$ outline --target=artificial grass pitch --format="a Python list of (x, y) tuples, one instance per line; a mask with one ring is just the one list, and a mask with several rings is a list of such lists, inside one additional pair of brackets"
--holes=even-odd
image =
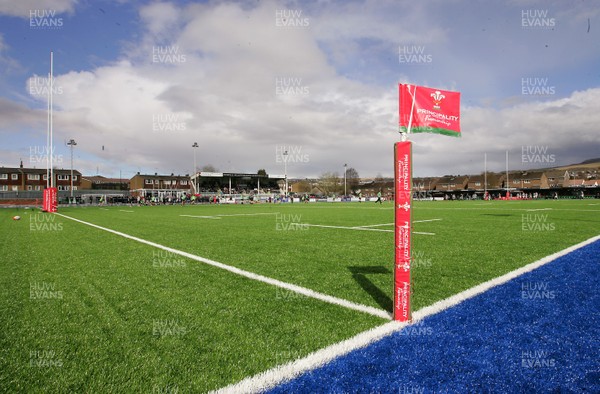
[[(309, 353), (386, 322), (382, 319), (308, 298), (286, 290), (258, 282), (61, 217), (20, 209), (0, 209), (0, 391), (186, 391), (201, 392), (219, 388)], [(318, 204), (59, 208), (60, 213), (242, 269), (347, 300), (391, 311), (393, 248), (393, 204)], [(436, 235), (413, 235), (413, 306), (415, 310), (595, 235), (600, 219), (600, 209), (584, 201), (536, 201), (528, 202), (414, 202), (413, 220), (439, 220), (414, 223), (414, 230)], [(346, 227), (366, 226), (386, 232), (300, 226), (295, 223)], [(18, 213), (20, 221), (10, 219)]]
[(323, 367), (307, 373), (270, 391), (270, 393), (338, 392), (420, 393), (455, 392), (491, 392), (506, 393), (529, 392), (600, 392), (600, 363), (598, 359), (600, 348), (600, 296), (597, 290), (597, 279), (600, 275), (600, 240), (438, 314), (427, 318), (371, 345), (343, 356)]

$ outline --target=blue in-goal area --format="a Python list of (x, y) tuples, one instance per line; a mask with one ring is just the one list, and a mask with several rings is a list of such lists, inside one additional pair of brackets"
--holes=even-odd
[(350, 353), (273, 389), (272, 393), (319, 393), (324, 392), (347, 393), (531, 393), (600, 393), (600, 241), (597, 241), (530, 272), (393, 334), (367, 347)]

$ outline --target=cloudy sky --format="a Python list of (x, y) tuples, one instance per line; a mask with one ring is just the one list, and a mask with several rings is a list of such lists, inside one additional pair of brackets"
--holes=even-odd
[(46, 145), (48, 76), (51, 50), (54, 54), (54, 156), (59, 167), (70, 167), (67, 140), (76, 139), (75, 167), (85, 174), (129, 177), (136, 173), (192, 173), (195, 153), (198, 167), (211, 164), (221, 171), (253, 172), (263, 167), (270, 174), (283, 174), (285, 158), (289, 177), (316, 177), (327, 171), (342, 173), (345, 162), (363, 177), (392, 176), (393, 143), (398, 140), (398, 83), (411, 83), (461, 92), (462, 139), (432, 134), (413, 134), (414, 177), (483, 172), (483, 159), (486, 152), (489, 170), (503, 171), (507, 149), (512, 170), (574, 163), (600, 156), (600, 7), (598, 1), (526, 0), (498, 1), (459, 0), (265, 1), (182, 1), (0, 0), (0, 166), (46, 166), (41, 158)]

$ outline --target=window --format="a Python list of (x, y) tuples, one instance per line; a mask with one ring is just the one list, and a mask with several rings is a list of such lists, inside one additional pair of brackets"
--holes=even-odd
[(0, 185), (0, 191), (8, 191), (8, 185)]
[(73, 175), (73, 180), (76, 181), (77, 179), (77, 175)]
[(32, 189), (33, 191), (32, 185), (27, 185), (27, 190), (31, 191)]
[(1, 174), (0, 175), (0, 180), (7, 180), (8, 178), (8, 174), (4, 173), (3, 173)]
[(34, 190), (39, 191), (41, 190), (41, 186), (40, 185), (36, 185), (34, 189)]
[(524, 183), (528, 184), (532, 182), (529, 180), (524, 180)]
[(18, 180), (18, 174), (11, 174), (11, 180)]
[(18, 186), (13, 186), (11, 187), (12, 191), (18, 191)]
[(171, 180), (165, 180), (164, 183), (164, 185), (171, 185)]
[(73, 186), (73, 190), (78, 190), (78, 187), (77, 186)]
[(188, 181), (186, 180), (181, 180), (180, 183), (180, 185), (185, 186), (183, 185), (188, 185)]
[(149, 179), (145, 179), (144, 182), (146, 184), (153, 184), (153, 180)]
[(28, 180), (40, 180), (40, 175), (38, 174), (28, 174), (27, 177)]
[(48, 175), (46, 174), (43, 175), (43, 179), (44, 181), (48, 180)]
[(57, 178), (57, 180), (68, 180), (69, 178), (69, 176), (67, 175), (58, 175)]
[(481, 182), (475, 182), (475, 186), (481, 186)]

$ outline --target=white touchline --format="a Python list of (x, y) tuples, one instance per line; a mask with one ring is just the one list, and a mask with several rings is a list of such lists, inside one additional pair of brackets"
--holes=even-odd
[[(239, 382), (214, 391), (212, 393), (253, 393), (262, 392), (267, 390), (326, 364), (334, 359), (366, 346), (376, 341), (392, 334), (407, 326), (407, 324), (393, 321), (358, 334), (351, 338), (316, 351), (303, 358), (284, 364), (250, 377), (246, 378)], [(461, 303), (492, 288), (505, 283), (519, 276), (536, 269), (558, 258), (599, 240), (599, 235), (543, 258), (520, 268), (471, 288), (412, 313), (414, 323), (436, 314)]]
[(222, 219), (219, 217), (213, 216), (209, 216), (191, 215), (180, 215), (178, 216), (187, 217), (199, 218), (208, 219)]
[(233, 273), (244, 277), (286, 289), (290, 291), (333, 304), (373, 315), (385, 319), (390, 320), (392, 317), (390, 313), (384, 310), (342, 299), (314, 291), (313, 290), (267, 277), (208, 259), (179, 250), (165, 246), (130, 235), (114, 230), (97, 225), (64, 215), (59, 213), (55, 213), (56, 215), (99, 229), (145, 244), (189, 258)]
[(214, 216), (225, 217), (244, 216), (250, 216), (269, 215), (276, 215), (280, 213), (278, 212), (275, 212), (271, 213), (257, 213), (239, 214), (219, 214)]
[(428, 222), (435, 221), (439, 221), (443, 220), (441, 218), (437, 218), (437, 219), (418, 220), (414, 220), (411, 222), (416, 223)]
[(357, 227), (366, 228), (370, 227), (374, 227), (385, 226), (394, 225), (394, 223), (385, 223), (383, 224), (375, 224), (371, 225), (355, 226)]
[(529, 212), (536, 211), (541, 211), (552, 210), (552, 208), (542, 208), (538, 209), (530, 209), (526, 210)]
[(372, 228), (356, 227), (343, 226), (321, 225), (312, 224), (304, 223), (298, 223), (298, 225), (302, 225), (306, 226), (324, 228), (344, 229), (351, 230), (367, 231), (388, 232), (392, 232), (395, 230), (377, 229)]
[(135, 211), (127, 210), (118, 210), (122, 212), (132, 213)]
[[(352, 230), (365, 231), (388, 232), (394, 232), (394, 230), (369, 228), (365, 228), (364, 226), (357, 226), (353, 227), (343, 226), (321, 225), (304, 223), (294, 223), (295, 225), (311, 227), (326, 228), (343, 229)], [(425, 232), (420, 232), (412, 231), (412, 234), (427, 235), (435, 235), (435, 233)]]

